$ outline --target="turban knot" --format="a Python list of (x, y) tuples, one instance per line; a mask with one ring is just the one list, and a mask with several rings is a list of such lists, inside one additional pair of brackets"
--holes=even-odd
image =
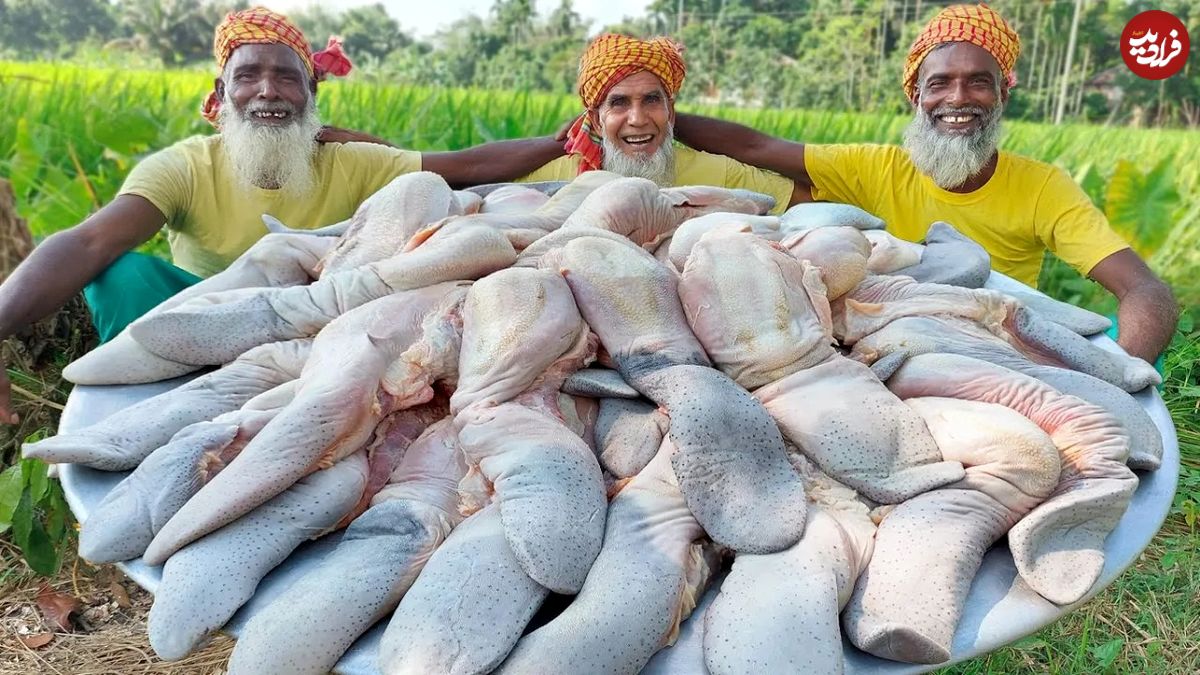
[(951, 42), (968, 42), (985, 49), (996, 59), (1009, 87), (1016, 86), (1014, 67), (1020, 51), (1020, 40), (1018, 35), (998, 12), (982, 3), (978, 5), (954, 5), (946, 7), (935, 16), (918, 36), (909, 50), (903, 71), (903, 85), (905, 93), (911, 101), (916, 99), (917, 77), (920, 65), (931, 51), (940, 44)]

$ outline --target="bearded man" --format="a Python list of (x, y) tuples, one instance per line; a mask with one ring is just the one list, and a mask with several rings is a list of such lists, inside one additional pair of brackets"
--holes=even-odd
[(868, 144), (808, 145), (774, 138), (736, 124), (695, 116), (678, 116), (681, 140), (703, 150), (722, 153), (792, 178), (816, 199), (854, 204), (884, 219), (891, 234), (910, 241), (921, 241), (929, 224), (942, 219), (983, 246), (991, 256), (994, 269), (1035, 287), (1046, 248), (1118, 298), (1118, 343), (1130, 354), (1153, 362), (1171, 340), (1178, 313), (1172, 294), (1119, 235), (1068, 174), (1051, 165), (997, 149), (1002, 112), (1015, 82), (1014, 68), (1020, 49), (1019, 37), (999, 14), (983, 4), (949, 6), (936, 15), (918, 36), (908, 54), (902, 80), (905, 93), (914, 107), (914, 117), (904, 134), (904, 147)]
[[(214, 48), (219, 74), (201, 112), (220, 133), (190, 138), (146, 158), (132, 170), (116, 198), (78, 225), (46, 238), (0, 287), (0, 340), (55, 311), (82, 289), (102, 340), (115, 336), (128, 323), (183, 288), (221, 270), (266, 233), (260, 214), (270, 213), (294, 228), (310, 229), (348, 219), (360, 203), (398, 175), (423, 169), (441, 174), (452, 186), (513, 180), (561, 153), (561, 146), (551, 138), (499, 142), (457, 152), (425, 154), (368, 143), (320, 143), (321, 128), (315, 98), (317, 83), (327, 72), (343, 76), (351, 67), (334, 39), (326, 50), (313, 54), (301, 31), (283, 16), (259, 7), (229, 14), (216, 29)], [(174, 264), (130, 251), (155, 235), (165, 223)], [(16, 422), (9, 409), (9, 381), (0, 363), (0, 422)]]
[(684, 185), (707, 185), (754, 190), (775, 197), (777, 214), (800, 197), (792, 180), (727, 158), (673, 143), (674, 103), (687, 71), (678, 45), (663, 36), (646, 41), (618, 34), (603, 34), (590, 43), (580, 61), (577, 89), (585, 109), (568, 130), (565, 147), (566, 155), (548, 163), (521, 181), (571, 180), (584, 171), (602, 169), (626, 176), (647, 178), (661, 186)]

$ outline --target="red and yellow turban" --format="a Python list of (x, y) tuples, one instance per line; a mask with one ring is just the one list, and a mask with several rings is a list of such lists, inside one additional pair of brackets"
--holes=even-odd
[(623, 79), (640, 71), (648, 71), (661, 80), (669, 97), (673, 98), (681, 88), (686, 72), (681, 47), (666, 37), (644, 40), (617, 34), (603, 34), (591, 42), (581, 58), (578, 77), (578, 92), (586, 110), (571, 127), (565, 149), (570, 154), (579, 154), (581, 158), (580, 172), (600, 168), (602, 164), (602, 151), (600, 136), (594, 128), (600, 123), (593, 115), (610, 90)]
[(969, 42), (986, 50), (995, 58), (1005, 77), (1009, 88), (1016, 85), (1016, 77), (1014, 67), (1020, 51), (1020, 40), (1018, 35), (998, 12), (982, 3), (978, 5), (949, 5), (935, 16), (918, 36), (909, 51), (905, 64), (902, 81), (905, 93), (912, 102), (916, 99), (918, 70), (921, 64), (929, 53), (938, 45), (949, 42)]
[[(282, 44), (291, 48), (300, 58), (310, 76), (322, 81), (327, 74), (344, 77), (351, 69), (352, 64), (341, 48), (341, 39), (334, 37), (330, 38), (324, 50), (313, 53), (301, 30), (284, 16), (262, 7), (229, 13), (215, 29), (213, 51), (219, 71), (223, 70), (229, 58), (238, 47), (248, 44)], [(221, 102), (215, 91), (209, 94), (201, 109), (202, 116), (214, 125)]]

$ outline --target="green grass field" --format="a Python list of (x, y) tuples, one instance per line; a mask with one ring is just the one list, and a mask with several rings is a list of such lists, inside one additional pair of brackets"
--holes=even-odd
[[(1164, 397), (1178, 429), (1183, 460), (1180, 489), (1165, 527), (1134, 567), (1083, 609), (1027, 640), (948, 671), (957, 673), (1030, 672), (1077, 673), (1117, 672), (1190, 673), (1200, 671), (1200, 649), (1192, 638), (1200, 624), (1196, 518), (1200, 508), (1200, 420), (1200, 261), (1200, 133), (1070, 125), (1058, 126), (1010, 122), (1001, 147), (1062, 166), (1070, 172), (1158, 273), (1172, 285), (1186, 313), (1166, 358)], [(212, 78), (204, 72), (147, 72), (91, 69), (62, 65), (0, 63), (0, 176), (12, 180), (20, 209), (37, 237), (71, 226), (111, 198), (138, 157), (190, 135), (210, 131), (196, 112)], [(442, 91), (350, 81), (323, 85), (319, 101), (325, 122), (377, 134), (403, 146), (421, 150), (454, 149), (490, 140), (550, 133), (578, 110), (576, 99), (518, 92)], [(896, 142), (908, 119), (904, 117), (797, 110), (774, 111), (691, 109), (746, 123), (776, 135), (813, 142)], [(1115, 307), (1110, 295), (1052, 259), (1043, 273), (1041, 287), (1058, 298), (1105, 312)]]

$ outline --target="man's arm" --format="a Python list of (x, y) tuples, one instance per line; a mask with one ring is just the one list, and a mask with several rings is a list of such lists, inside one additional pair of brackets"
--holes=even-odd
[(793, 203), (804, 200), (803, 195), (809, 195), (812, 183), (806, 169), (804, 158), (804, 144), (777, 138), (736, 123), (690, 114), (676, 113), (675, 134), (680, 141), (693, 148), (706, 152), (728, 156), (740, 162), (776, 172), (796, 182), (796, 192)]
[(458, 151), (431, 153), (422, 153), (422, 169), (440, 174), (452, 187), (459, 187), (514, 180), (530, 173), (547, 163), (565, 154), (562, 144), (548, 136), (525, 139), (497, 141)]
[(1107, 256), (1090, 271), (1089, 276), (1115, 295), (1118, 300), (1118, 343), (1126, 352), (1152, 363), (1165, 349), (1173, 335), (1178, 317), (1178, 307), (1169, 287), (1156, 276), (1132, 249), (1125, 249)]
[[(165, 222), (165, 216), (149, 201), (137, 195), (121, 195), (77, 226), (51, 235), (35, 248), (32, 252), (0, 286), (0, 339), (4, 339), (59, 309), (119, 256), (151, 238)], [(16, 422), (10, 407), (10, 383), (0, 363), (0, 422)]]

